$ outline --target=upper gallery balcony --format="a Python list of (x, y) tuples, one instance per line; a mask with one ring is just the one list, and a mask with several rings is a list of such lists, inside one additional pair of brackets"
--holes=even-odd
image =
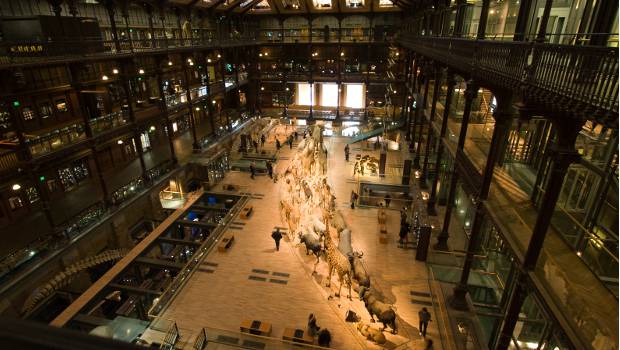
[(440, 62), (483, 83), (491, 84), (501, 88), (521, 91), (525, 97), (543, 105), (551, 104), (562, 107), (565, 112), (597, 117), (599, 122), (607, 122), (617, 125), (618, 105), (618, 47), (567, 45), (522, 41), (473, 40), (464, 38), (419, 36), (411, 32), (401, 32), (397, 40), (402, 44), (427, 57)]

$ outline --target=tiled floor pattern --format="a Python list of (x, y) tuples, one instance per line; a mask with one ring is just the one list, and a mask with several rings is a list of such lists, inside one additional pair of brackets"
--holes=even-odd
[[(306, 328), (308, 314), (315, 313), (320, 327), (327, 327), (332, 334), (332, 347), (339, 349), (375, 349), (382, 348), (360, 337), (353, 325), (344, 321), (346, 310), (353, 310), (368, 324), (370, 317), (354, 289), (351, 300), (346, 299), (347, 291), (343, 288), (341, 298), (333, 297), (339, 285), (336, 277), (332, 279), (331, 288), (326, 287), (327, 267), (323, 258), (318, 265), (316, 274), (311, 273), (317, 258), (306, 255), (303, 246), (286, 238), (281, 242), (280, 251), (276, 252), (271, 233), (275, 227), (286, 228), (279, 214), (279, 185), (266, 176), (258, 176), (252, 181), (247, 173), (231, 172), (225, 178), (224, 183), (247, 185), (243, 191), (253, 193), (250, 203), (254, 206), (254, 212), (247, 221), (237, 218), (233, 223), (236, 241), (226, 253), (214, 251), (207, 258), (212, 265), (203, 264), (200, 268), (214, 271), (209, 273), (195, 273), (162, 317), (176, 320), (182, 332), (184, 328), (195, 335), (202, 326), (237, 331), (241, 322), (246, 319), (259, 319), (273, 324), (272, 337), (280, 338), (285, 327)], [(357, 181), (352, 181), (352, 162), (345, 163), (343, 151), (345, 139), (327, 137), (329, 180), (338, 199), (339, 207), (353, 233), (353, 248), (364, 253), (363, 260), (372, 280), (372, 285), (384, 296), (387, 303), (393, 304), (398, 316), (398, 334), (394, 335), (388, 331), (384, 332), (388, 340), (384, 348), (421, 349), (423, 343), (417, 331), (418, 311), (431, 300), (426, 265), (414, 260), (415, 250), (397, 248), (397, 237), (400, 212), (388, 210), (388, 244), (379, 244), (376, 209), (351, 209), (347, 200)], [(389, 152), (388, 165), (402, 160), (399, 152)], [(440, 338), (435, 324), (431, 322), (427, 336), (436, 339)], [(280, 160), (277, 164), (278, 171), (283, 171), (290, 160)], [(291, 152), (286, 146), (282, 155), (290, 159)], [(436, 341), (434, 349), (441, 349), (440, 342)], [(267, 146), (274, 141), (270, 136)]]

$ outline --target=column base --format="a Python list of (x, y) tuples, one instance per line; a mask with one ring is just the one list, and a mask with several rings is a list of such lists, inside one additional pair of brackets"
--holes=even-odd
[(457, 310), (465, 311), (469, 311), (469, 306), (467, 302), (467, 296), (468, 290), (466, 285), (458, 284), (454, 289), (453, 295), (449, 302), (451, 307)]
[(435, 201), (430, 201), (429, 199), (429, 202), (427, 204), (427, 214), (431, 216), (436, 216), (437, 214), (437, 212), (435, 206)]
[(426, 180), (426, 176), (425, 175), (421, 175), (421, 177), (419, 179), (419, 185), (421, 189), (428, 189), (429, 187)]
[(420, 169), (420, 157), (418, 156), (417, 155), (414, 159), (413, 163), (413, 167), (416, 169)]
[(449, 238), (448, 233), (442, 230), (442, 231), (437, 238), (437, 242), (434, 246), (434, 249), (442, 251), (449, 251), (449, 248), (447, 244), (448, 238)]

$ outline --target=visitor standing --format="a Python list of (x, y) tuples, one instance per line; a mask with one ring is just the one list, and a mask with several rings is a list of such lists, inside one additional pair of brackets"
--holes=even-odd
[(251, 179), (254, 179), (255, 178), (255, 174), (256, 170), (255, 163), (253, 160), (250, 164), (249, 168), (250, 170), (251, 175)]
[(351, 209), (355, 209), (355, 203), (358, 197), (358, 194), (354, 191), (352, 191), (351, 194)]
[(410, 228), (410, 226), (406, 221), (401, 223), (401, 225), (399, 235), (399, 247), (405, 247), (406, 243), (407, 243), (408, 239), (407, 239)]
[(272, 179), (273, 179), (273, 166), (271, 161), (269, 160), (267, 160), (266, 165), (269, 177)]
[(349, 161), (349, 157), (350, 151), (349, 144), (346, 144), (344, 149), (345, 155), (345, 161), (347, 162)]
[(391, 197), (389, 193), (387, 194), (386, 194), (384, 198), (386, 207), (387, 209), (389, 206), (391, 201)]
[(317, 321), (315, 316), (313, 315), (315, 314), (310, 314), (308, 318), (308, 331), (309, 335), (314, 337), (317, 334), (320, 329), (321, 328), (317, 325)]
[(431, 315), (428, 311), (426, 307), (424, 307), (420, 310), (418, 314), (419, 316), (419, 325), (420, 335), (424, 336), (425, 338), (426, 334), (428, 324), (431, 320)]
[(293, 142), (293, 137), (294, 136), (290, 135), (288, 140), (290, 149), (292, 150)]
[(264, 148), (264, 144), (266, 140), (266, 138), (264, 134), (262, 134), (260, 139), (261, 141), (261, 148)]
[(319, 331), (318, 336), (318, 345), (320, 346), (329, 348), (330, 347), (331, 339), (331, 334), (328, 330), (324, 328)]
[(282, 235), (280, 232), (279, 228), (275, 228), (277, 229), (271, 233), (273, 234), (270, 236), (274, 239), (276, 247), (276, 251), (279, 251), (280, 240), (281, 240), (283, 236)]

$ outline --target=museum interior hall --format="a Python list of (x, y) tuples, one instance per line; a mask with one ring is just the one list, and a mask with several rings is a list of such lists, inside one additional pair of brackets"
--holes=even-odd
[(0, 0), (0, 349), (49, 350), (163, 349), (168, 350), (283, 350), (298, 349), (381, 350), (619, 350), (619, 276), (618, 1), (603, 0)]

